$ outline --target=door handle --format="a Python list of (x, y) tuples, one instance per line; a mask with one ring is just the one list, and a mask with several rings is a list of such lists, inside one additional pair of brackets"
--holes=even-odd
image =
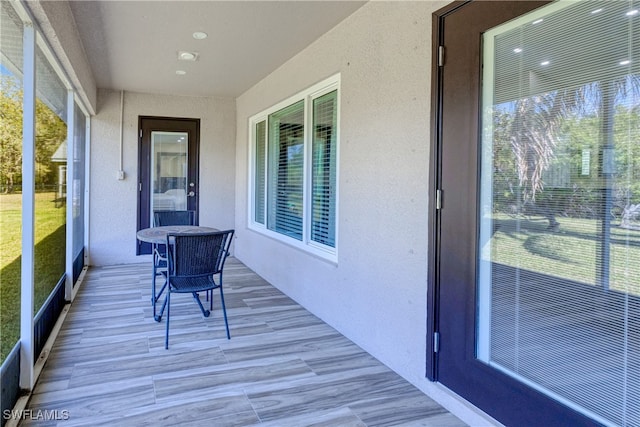
[(190, 191), (187, 195), (190, 197), (194, 197), (195, 196), (195, 192), (194, 191)]

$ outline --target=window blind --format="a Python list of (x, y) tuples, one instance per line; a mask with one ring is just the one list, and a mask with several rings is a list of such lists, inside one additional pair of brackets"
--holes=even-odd
[(311, 240), (335, 248), (335, 201), (334, 191), (336, 187), (336, 139), (335, 130), (337, 126), (337, 91), (333, 91), (313, 100), (313, 124), (314, 134), (312, 154), (312, 213)]
[(254, 219), (256, 223), (265, 224), (265, 176), (266, 124), (264, 120), (255, 125), (255, 155), (254, 178)]
[(300, 101), (274, 113), (269, 116), (269, 160), (268, 211), (267, 228), (289, 236), (302, 241), (303, 221), (304, 151), (304, 101)]
[(43, 50), (38, 45), (36, 48), (36, 73), (37, 77), (36, 86), (36, 95), (38, 100), (42, 102), (63, 121), (67, 122), (67, 89), (49, 61)]
[(479, 259), (477, 356), (481, 360), (603, 424), (625, 426), (640, 425), (640, 225), (640, 40), (640, 7), (632, 2), (589, 1), (569, 2), (556, 2), (484, 34), (483, 121), (480, 236)]
[(0, 75), (4, 81), (6, 74), (13, 74), (18, 80), (22, 80), (23, 48), (23, 23), (13, 8), (10, 2), (0, 2), (0, 8), (2, 19), (0, 27), (0, 59), (3, 70)]

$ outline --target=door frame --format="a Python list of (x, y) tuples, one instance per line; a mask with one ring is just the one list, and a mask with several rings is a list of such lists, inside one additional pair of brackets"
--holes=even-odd
[[(476, 273), (478, 186), (479, 161), (477, 140), (480, 114), (481, 64), (481, 32), (543, 5), (549, 1), (526, 2), (518, 1), (456, 1), (435, 12), (432, 21), (432, 74), (430, 180), (428, 235), (428, 307), (427, 332), (426, 376), (433, 381), (438, 381), (497, 420), (508, 425), (527, 425), (564, 426), (597, 425), (594, 421), (540, 392), (477, 360), (475, 353), (476, 315)], [(457, 50), (447, 51), (447, 44), (453, 45), (452, 39), (462, 37), (450, 30), (444, 30), (447, 18), (470, 31), (478, 31), (478, 37), (457, 42), (464, 52), (457, 57)], [(465, 76), (468, 85), (463, 92), (452, 95), (453, 71), (447, 64), (455, 64), (456, 71)], [(464, 210), (457, 228), (452, 212)], [(479, 30), (488, 16), (493, 22), (486, 28)], [(452, 181), (459, 183), (453, 191), (451, 185)], [(498, 12), (487, 9), (498, 6)], [(458, 95), (455, 102), (449, 98)], [(459, 163), (452, 165), (453, 158)], [(447, 131), (456, 127), (456, 132)], [(453, 265), (458, 265), (454, 272)]]
[[(199, 165), (200, 143), (200, 119), (152, 116), (138, 116), (138, 185), (137, 208), (137, 231), (151, 226), (150, 221), (149, 201), (148, 197), (151, 185), (151, 175), (150, 171), (151, 161), (151, 144), (150, 137), (152, 131), (185, 132), (189, 134), (189, 149), (187, 182), (194, 182), (193, 192), (196, 194), (192, 197), (187, 197), (187, 209), (195, 211), (194, 219), (196, 226), (199, 222)], [(137, 240), (136, 245), (136, 255), (151, 254), (151, 244)]]
[(438, 352), (440, 340), (439, 331), (439, 282), (438, 278), (440, 273), (438, 251), (440, 239), (440, 211), (443, 203), (441, 190), (441, 151), (442, 129), (442, 109), (443, 91), (442, 78), (443, 68), (440, 64), (440, 57), (445, 53), (440, 51), (440, 46), (444, 46), (443, 34), (443, 21), (446, 16), (472, 0), (461, 0), (452, 2), (432, 14), (431, 100), (429, 168), (430, 196), (428, 200), (428, 214), (427, 233), (428, 237), (427, 254), (430, 254), (427, 269), (427, 282), (428, 286), (427, 299), (427, 331), (431, 334), (427, 335), (426, 356), (426, 377), (432, 381), (438, 381)]

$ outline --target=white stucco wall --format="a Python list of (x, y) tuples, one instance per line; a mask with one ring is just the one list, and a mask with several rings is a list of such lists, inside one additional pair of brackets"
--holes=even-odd
[(138, 154), (138, 116), (182, 117), (200, 119), (200, 224), (221, 228), (234, 228), (235, 135), (235, 100), (201, 97), (182, 97), (124, 92), (123, 150), (123, 169), (126, 175), (126, 180), (117, 180), (117, 172), (120, 167), (120, 137), (121, 93), (116, 91), (98, 90), (98, 114), (92, 118), (91, 128), (90, 234), (89, 251), (90, 265), (105, 265), (145, 261), (148, 257), (135, 256), (136, 245)]
[[(449, 395), (444, 388), (425, 379), (427, 304), (427, 244), (429, 147), (430, 143), (431, 27), (432, 13), (448, 2), (370, 2), (346, 20), (237, 99), (236, 256), (256, 272), (421, 389), (436, 398), (472, 425), (487, 425), (488, 421)], [(339, 71), (341, 75), (339, 192), (339, 241), (337, 266), (247, 229), (248, 117)]]

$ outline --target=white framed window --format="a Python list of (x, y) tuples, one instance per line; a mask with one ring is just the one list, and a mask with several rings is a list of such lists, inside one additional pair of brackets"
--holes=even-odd
[(250, 118), (249, 123), (249, 228), (333, 261), (337, 260), (337, 206), (339, 123), (339, 75), (335, 75)]

